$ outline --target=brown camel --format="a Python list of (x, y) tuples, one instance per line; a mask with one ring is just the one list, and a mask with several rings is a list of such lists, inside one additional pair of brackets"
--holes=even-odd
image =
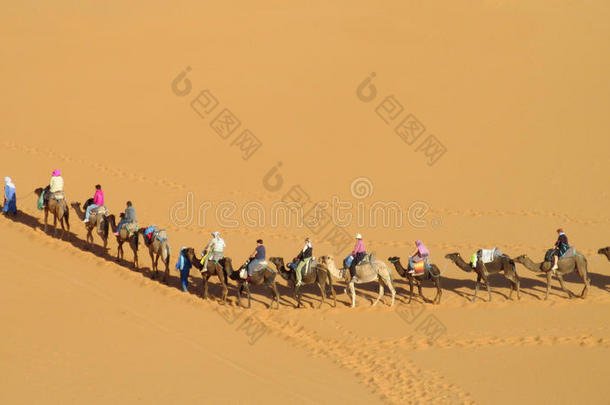
[(247, 269), (247, 264), (243, 264), (238, 271), (233, 271), (228, 275), (231, 279), (236, 281), (238, 285), (238, 306), (241, 306), (241, 295), (244, 288), (247, 294), (248, 304), (247, 308), (251, 308), (251, 298), (249, 286), (252, 285), (266, 285), (271, 290), (272, 294), (271, 302), (268, 309), (272, 309), (274, 301), (279, 309), (279, 300), (280, 296), (275, 282), (276, 272), (267, 266), (260, 270), (252, 272), (253, 274), (248, 281), (240, 277), (239, 273), (243, 269)]
[[(435, 264), (431, 264), (429, 269), (425, 271), (423, 275), (416, 276), (409, 274), (408, 269), (404, 268), (401, 263), (399, 257), (388, 257), (389, 262), (393, 263), (399, 275), (408, 279), (410, 287), (410, 294), (408, 303), (410, 303), (413, 295), (413, 288), (414, 284), (417, 285), (419, 296), (426, 302), (431, 302), (435, 304), (439, 304), (441, 299), (442, 293), (440, 278), (440, 270)], [(422, 295), (422, 280), (432, 280), (437, 290), (434, 300), (429, 300)]]
[[(58, 219), (62, 228), (62, 232), (60, 238), (63, 239), (65, 231), (70, 231), (69, 218), (69, 212), (67, 202), (65, 199), (61, 202), (50, 197), (44, 207), (44, 232), (47, 233), (47, 229), (48, 215), (50, 211), (53, 214), (54, 220), (53, 224), (54, 228), (54, 237), (58, 236), (57, 235), (57, 223)], [(34, 192), (39, 198), (42, 193), (44, 189), (42, 188), (36, 188)], [(65, 221), (65, 227), (63, 226)]]
[(603, 255), (605, 255), (608, 260), (610, 261), (610, 245), (609, 247), (601, 248), (599, 249), (597, 253)]
[(475, 292), (471, 302), (475, 302), (479, 288), (479, 284), (483, 278), (489, 295), (489, 301), (492, 301), (491, 291), (488, 276), (492, 274), (503, 272), (505, 277), (509, 280), (511, 288), (508, 299), (512, 299), (513, 292), (516, 288), (517, 295), (517, 299), (520, 299), (520, 281), (517, 274), (514, 260), (506, 255), (496, 256), (492, 262), (487, 263), (483, 263), (482, 260), (478, 260), (476, 268), (473, 269), (471, 265), (463, 260), (459, 253), (450, 253), (444, 257), (455, 263), (457, 267), (467, 272), (476, 271), (477, 277), (475, 288)]
[[(130, 236), (127, 230), (123, 226), (118, 236), (116, 237), (118, 245), (117, 252), (117, 262), (123, 260), (124, 256), (123, 244), (127, 241), (132, 250), (134, 258), (133, 265), (134, 269), (138, 269), (139, 265), (138, 258), (139, 233), (135, 232)], [(112, 232), (116, 232), (117, 227), (116, 220), (114, 214), (112, 214), (107, 217), (107, 221), (109, 222)]]
[[(102, 240), (104, 250), (106, 250), (107, 246), (109, 231), (109, 225), (105, 215), (101, 213), (94, 214), (90, 215), (89, 221), (85, 225), (87, 231), (86, 240), (86, 248), (90, 249), (93, 239), (92, 233), (95, 228), (96, 232)], [(82, 210), (80, 202), (75, 202), (71, 204), (81, 222), (85, 219), (85, 211), (89, 204), (86, 203)]]
[(165, 270), (162, 281), (163, 283), (167, 283), (167, 279), (169, 278), (170, 247), (165, 230), (158, 230), (162, 240), (153, 235), (153, 239), (151, 242), (144, 234), (146, 228), (141, 228), (138, 232), (144, 241), (146, 247), (148, 248), (151, 259), (153, 273), (152, 278), (155, 279), (159, 274), (158, 263), (160, 257), (165, 265)]
[[(331, 306), (336, 307), (336, 294), (332, 282), (332, 278), (329, 272), (324, 268), (320, 266), (317, 266), (315, 262), (312, 262), (309, 271), (304, 273), (302, 279), (302, 284), (311, 284), (316, 283), (320, 290), (322, 299), (318, 307), (319, 309), (325, 301), (326, 297), (326, 286), (329, 285), (334, 304)], [(301, 300), (301, 286), (296, 286), (296, 275), (295, 271), (289, 270), (285, 267), (284, 259), (280, 257), (271, 257), (269, 261), (274, 264), (282, 277), (289, 282), (289, 286), (293, 289), (293, 296), (297, 302), (296, 308), (302, 307)]]
[(544, 261), (540, 263), (535, 263), (526, 255), (521, 255), (514, 259), (514, 261), (521, 264), (529, 270), (539, 273), (541, 272), (546, 274), (547, 280), (547, 285), (545, 297), (545, 301), (548, 299), (550, 288), (551, 278), (554, 274), (558, 279), (562, 290), (568, 294), (568, 298), (572, 298), (574, 294), (564, 286), (563, 276), (576, 270), (585, 285), (581, 293), (581, 298), (585, 298), (588, 292), (590, 281), (587, 274), (587, 259), (582, 255), (576, 252), (576, 255), (568, 258), (560, 258), (558, 261), (558, 269), (554, 271), (551, 269), (553, 264), (549, 261)]
[(202, 259), (195, 257), (192, 262), (195, 267), (200, 270), (203, 281), (202, 290), (202, 297), (207, 300), (208, 296), (208, 281), (210, 277), (217, 276), (222, 286), (222, 292), (221, 299), (223, 303), (226, 303), (228, 292), (228, 277), (233, 271), (232, 260), (227, 257), (220, 259), (217, 263), (213, 263), (210, 259), (207, 264), (207, 269), (204, 273)]

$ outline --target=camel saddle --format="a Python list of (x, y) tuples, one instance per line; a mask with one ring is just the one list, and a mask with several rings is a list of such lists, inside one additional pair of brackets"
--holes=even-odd
[(128, 236), (131, 237), (135, 233), (138, 231), (138, 227), (137, 223), (131, 222), (123, 225), (123, 228), (128, 232)]
[(91, 215), (96, 215), (100, 214), (104, 216), (106, 216), (109, 214), (109, 210), (103, 205), (101, 206), (99, 206), (91, 210)]
[[(579, 255), (576, 251), (575, 247), (574, 246), (570, 246), (564, 253), (564, 254), (559, 257), (559, 259), (565, 259), (573, 257), (577, 255)], [(550, 249), (546, 252), (544, 261), (548, 261), (552, 262), (553, 260), (553, 256), (556, 250), (556, 249), (552, 248), (554, 249)]]
[(481, 249), (477, 251), (472, 255), (471, 260), (471, 266), (475, 269), (479, 260), (484, 264), (492, 262), (496, 257), (503, 256), (501, 253), (499, 248), (496, 247), (492, 249)]
[(317, 264), (316, 258), (312, 257), (308, 260), (307, 259), (305, 266), (302, 271), (302, 275), (303, 277), (311, 272), (312, 270)]
[(414, 276), (420, 276), (425, 274), (426, 267), (427, 267), (425, 262), (423, 259), (422, 261), (416, 262), (413, 264), (413, 268), (412, 269), (414, 272)]

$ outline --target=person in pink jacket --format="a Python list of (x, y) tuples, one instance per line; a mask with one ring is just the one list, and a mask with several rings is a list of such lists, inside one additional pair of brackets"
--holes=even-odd
[(85, 218), (83, 222), (87, 223), (89, 220), (90, 214), (92, 210), (101, 206), (104, 205), (104, 194), (101, 188), (101, 185), (97, 184), (95, 187), (96, 190), (93, 199), (93, 203), (89, 205), (86, 209)]
[(421, 240), (415, 240), (416, 250), (412, 254), (409, 259), (409, 274), (416, 274), (414, 267), (415, 263), (417, 263), (426, 260), (430, 253), (426, 246), (425, 246)]
[(354, 257), (350, 266), (350, 275), (353, 282), (357, 281), (356, 272), (356, 266), (366, 255), (366, 247), (361, 234), (357, 234), (356, 237), (357, 241), (351, 254)]

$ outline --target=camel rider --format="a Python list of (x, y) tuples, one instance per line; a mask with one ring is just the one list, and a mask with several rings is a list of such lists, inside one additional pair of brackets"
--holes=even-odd
[(49, 182), (48, 196), (45, 199), (45, 204), (49, 198), (53, 198), (57, 200), (63, 199), (64, 195), (64, 181), (60, 171), (56, 169), (52, 172), (52, 176)]
[(430, 253), (426, 246), (420, 240), (415, 241), (416, 249), (412, 254), (409, 259), (409, 274), (415, 274), (414, 264), (419, 262), (424, 261), (428, 258)]
[(366, 247), (364, 241), (362, 240), (362, 236), (359, 232), (355, 237), (357, 240), (351, 255), (353, 259), (350, 266), (350, 270), (351, 282), (357, 281), (356, 272), (356, 266), (366, 255)]
[(91, 211), (99, 207), (104, 205), (104, 194), (101, 188), (101, 185), (97, 184), (95, 187), (96, 190), (93, 199), (93, 203), (88, 206), (85, 213), (85, 218), (83, 222), (86, 223), (90, 220), (89, 219)]
[(192, 264), (186, 254), (186, 247), (182, 247), (180, 253), (176, 266), (176, 270), (180, 270), (180, 276), (182, 288), (184, 292), (188, 292), (188, 279), (190, 271)]
[(207, 272), (207, 267), (208, 261), (212, 260), (216, 264), (222, 259), (224, 258), (224, 249), (226, 246), (225, 240), (220, 237), (219, 232), (214, 232), (211, 234), (213, 237), (208, 244), (202, 255), (204, 257), (203, 266), (202, 272)]
[(295, 271), (296, 279), (296, 286), (300, 286), (303, 285), (302, 280), (302, 271), (312, 258), (312, 254), (313, 250), (310, 238), (306, 238), (304, 246), (301, 250), (297, 256), (289, 266), (289, 267)]
[(16, 189), (10, 177), (5, 177), (5, 191), (3, 207), (2, 211), (6, 215), (10, 213), (15, 215), (17, 211), (16, 206)]
[(555, 249), (553, 253), (553, 265), (552, 270), (558, 270), (558, 259), (569, 249), (568, 239), (564, 232), (562, 228), (557, 229), (558, 237), (554, 247)]
[(117, 227), (117, 231), (113, 235), (118, 236), (122, 226), (125, 224), (129, 223), (133, 223), (137, 222), (136, 217), (135, 209), (133, 206), (131, 201), (127, 201), (126, 204), (126, 209), (123, 217), (119, 223)]
[(266, 262), (266, 250), (263, 244), (263, 240), (259, 238), (256, 242), (257, 244), (256, 248), (250, 256), (250, 261), (248, 264), (248, 280), (252, 275), (254, 270), (262, 263)]

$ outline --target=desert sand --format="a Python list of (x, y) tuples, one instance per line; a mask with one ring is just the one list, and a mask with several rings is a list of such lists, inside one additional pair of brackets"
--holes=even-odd
[[(596, 251), (610, 244), (609, 176), (609, 3), (485, 2), (243, 2), (19, 2), (4, 4), (1, 21), (0, 174), (12, 178), (17, 188), (19, 216), (0, 219), (0, 402), (5, 403), (449, 403), (607, 403), (610, 354), (610, 262)], [(269, 256), (295, 257), (306, 235), (312, 237), (315, 255), (347, 256), (358, 231), (380, 260), (399, 255), (405, 264), (417, 238), (425, 242), (442, 273), (443, 296), (439, 306), (415, 298), (408, 304), (408, 283), (392, 269), (398, 299), (391, 308), (387, 291), (383, 303), (370, 307), (377, 293), (376, 283), (357, 287), (357, 307), (350, 309), (343, 282), (335, 282), (338, 304), (317, 309), (320, 297), (316, 286), (305, 286), (305, 308), (296, 309), (286, 282), (278, 277), (281, 309), (268, 311), (269, 292), (254, 287), (252, 309), (237, 309), (235, 283), (231, 282), (228, 305), (220, 305), (218, 280), (211, 278), (210, 300), (201, 299), (201, 276), (193, 269), (189, 293), (182, 293), (174, 263), (182, 245), (202, 250), (213, 231), (220, 231), (228, 245), (225, 252), (239, 266), (262, 237)], [(140, 270), (131, 268), (132, 252), (126, 248), (126, 262), (117, 263), (114, 237), (104, 252), (97, 234), (92, 252), (85, 249), (85, 227), (71, 211), (71, 233), (63, 241), (44, 232), (33, 189), (47, 184), (53, 168), (62, 170), (68, 200), (84, 202), (101, 183), (109, 210), (117, 216), (131, 199), (141, 225), (154, 224), (168, 231), (172, 250), (169, 284), (153, 280), (148, 252), (140, 248)], [(497, 247), (512, 257), (527, 253), (538, 262), (555, 241), (557, 227), (565, 229), (571, 244), (587, 257), (591, 286), (588, 297), (568, 299), (554, 278), (549, 300), (543, 301), (547, 278), (516, 265), (521, 281), (521, 300), (507, 300), (509, 285), (502, 275), (491, 276), (492, 302), (483, 288), (473, 304), (475, 274), (463, 272), (443, 257), (452, 251), (468, 258), (476, 249)], [(328, 227), (298, 224), (298, 214), (275, 218), (279, 201), (302, 201), (309, 211), (319, 201), (344, 204)], [(570, 273), (566, 287), (580, 295), (582, 280)], [(431, 299), (434, 290), (426, 282), (423, 293)]]

